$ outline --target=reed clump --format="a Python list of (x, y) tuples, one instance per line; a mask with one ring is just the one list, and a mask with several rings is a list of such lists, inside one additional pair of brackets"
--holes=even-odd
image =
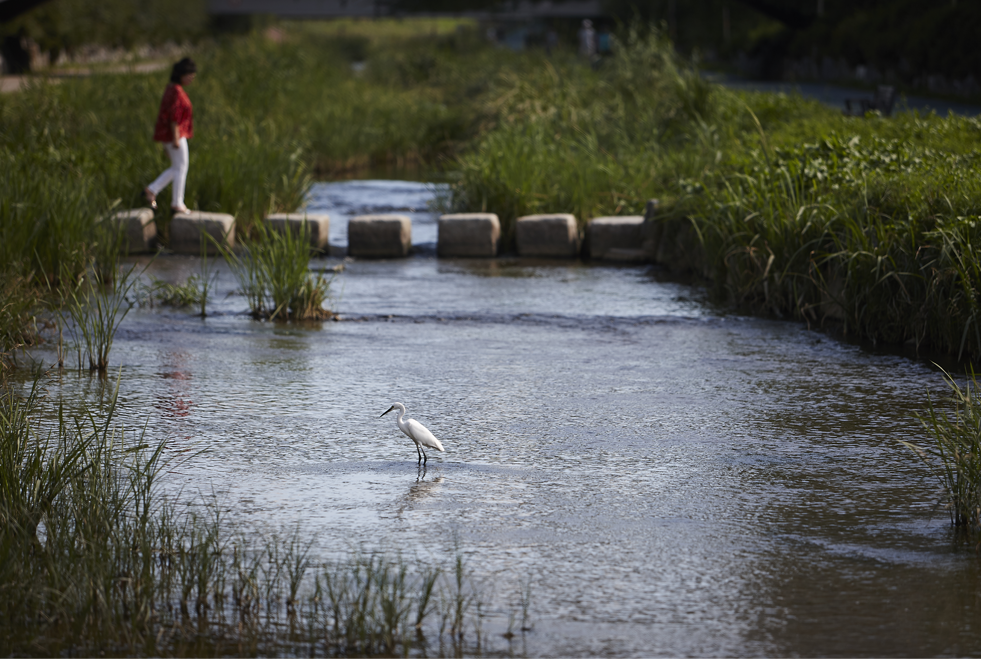
[(93, 270), (90, 275), (81, 277), (76, 284), (63, 287), (65, 300), (62, 306), (62, 320), (72, 336), (76, 349), (79, 369), (83, 369), (83, 354), (87, 358), (89, 370), (104, 376), (108, 369), (108, 360), (115, 334), (131, 306), (127, 296), (137, 284), (138, 277), (135, 264), (121, 275), (109, 281), (97, 270)]
[(163, 281), (151, 276), (148, 281), (139, 280), (134, 283), (132, 290), (134, 301), (139, 307), (153, 307), (155, 303), (178, 308), (196, 306), (199, 310), (199, 316), (203, 318), (207, 316), (207, 306), (216, 285), (218, 275), (208, 257), (208, 240), (202, 232), (201, 242), (200, 271), (196, 274), (190, 275), (183, 283), (173, 284)]
[(142, 285), (136, 297), (137, 303), (143, 306), (152, 306), (156, 302), (164, 306), (181, 307), (199, 306), (207, 300), (205, 292), (205, 282), (199, 274), (192, 274), (183, 283), (172, 284), (153, 278), (147, 283)]
[(333, 312), (323, 306), (330, 302), (330, 288), (333, 278), (333, 271), (326, 268), (314, 272), (310, 267), (312, 252), (309, 226), (304, 221), (298, 231), (274, 231), (263, 223), (255, 226), (255, 237), (243, 240), (242, 248), (238, 253), (217, 242), (218, 247), (239, 283), (240, 291), (246, 297), (252, 318), (274, 320), (324, 320), (333, 317)]
[[(475, 616), (482, 596), (461, 556), (451, 575), (437, 566), (366, 552), (352, 552), (346, 560), (316, 562), (297, 533), (252, 540), (229, 527), (217, 505), (189, 506), (159, 492), (165, 470), (175, 466), (164, 443), (149, 443), (140, 432), (123, 429), (115, 422), (117, 394), (109, 391), (102, 406), (72, 410), (60, 404), (53, 419), (43, 393), (43, 375), (37, 372), (25, 393), (11, 384), (0, 389), (0, 651), (7, 655), (172, 656), (306, 655), (310, 656), (468, 654), (480, 647), (480, 625)], [(204, 516), (186, 511), (205, 510)]]
[(927, 413), (916, 417), (933, 442), (930, 446), (922, 447), (905, 441), (901, 442), (912, 450), (933, 470), (945, 493), (946, 502), (952, 526), (972, 532), (981, 531), (981, 390), (978, 385), (976, 375), (972, 372), (962, 387), (955, 379), (945, 372), (945, 380), (950, 389), (949, 406), (940, 407), (931, 400)]
[(13, 366), (17, 349), (31, 345), (37, 342), (39, 335), (37, 324), (37, 311), (41, 305), (39, 289), (31, 283), (32, 273), (25, 275), (13, 275), (0, 282), (0, 379)]

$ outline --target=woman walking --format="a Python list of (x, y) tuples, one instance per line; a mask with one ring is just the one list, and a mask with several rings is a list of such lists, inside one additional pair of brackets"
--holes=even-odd
[(167, 185), (173, 183), (171, 209), (176, 213), (189, 213), (184, 201), (185, 186), (189, 163), (187, 140), (193, 136), (192, 106), (184, 88), (193, 81), (196, 75), (196, 64), (189, 58), (183, 58), (173, 66), (170, 81), (165, 90), (162, 100), (154, 134), (154, 141), (165, 143), (165, 149), (172, 165), (144, 189), (144, 195), (152, 208), (156, 208), (156, 197)]

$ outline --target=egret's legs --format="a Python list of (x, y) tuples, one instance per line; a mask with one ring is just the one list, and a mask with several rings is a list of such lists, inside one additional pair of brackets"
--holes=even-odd
[(423, 448), (422, 452), (423, 456), (423, 467), (425, 468), (426, 465), (428, 460), (428, 457)]
[(422, 462), (423, 459), (422, 454), (420, 450), (420, 445), (416, 444), (418, 459), (418, 460), (417, 464)]

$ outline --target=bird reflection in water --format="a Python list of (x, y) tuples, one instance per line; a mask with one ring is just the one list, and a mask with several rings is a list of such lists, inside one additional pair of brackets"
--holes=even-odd
[(438, 495), (441, 485), (444, 480), (444, 476), (436, 476), (426, 481), (426, 471), (425, 467), (421, 467), (416, 480), (409, 488), (408, 492), (399, 499), (398, 514), (400, 516), (408, 509), (412, 509), (418, 504), (423, 502), (429, 498)]

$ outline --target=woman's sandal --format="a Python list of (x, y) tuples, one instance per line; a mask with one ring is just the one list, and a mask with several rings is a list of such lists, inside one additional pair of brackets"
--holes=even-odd
[(180, 207), (172, 207), (171, 209), (174, 214), (188, 214), (191, 212), (190, 209), (185, 206)]
[(155, 196), (148, 188), (143, 189), (143, 196), (148, 203), (151, 208), (155, 210), (157, 208), (157, 204)]

